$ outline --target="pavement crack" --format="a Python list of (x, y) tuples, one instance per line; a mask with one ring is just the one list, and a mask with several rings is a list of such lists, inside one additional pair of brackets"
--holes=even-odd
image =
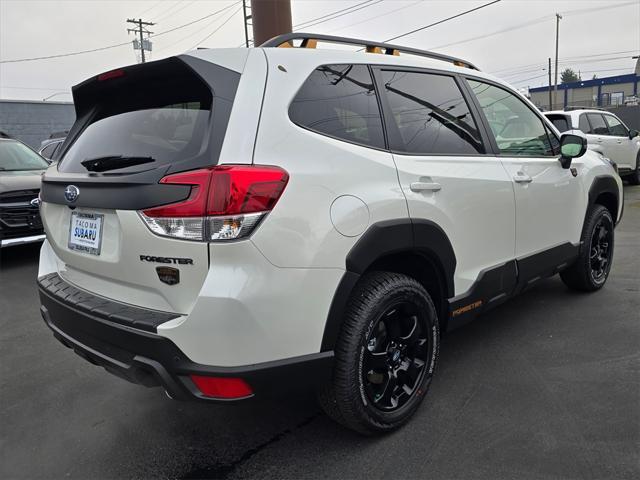
[(286, 436), (306, 426), (322, 415), (322, 412), (318, 411), (292, 427), (284, 430), (274, 435), (262, 443), (246, 451), (238, 458), (232, 462), (216, 464), (193, 469), (179, 478), (183, 480), (214, 479), (226, 479), (241, 465), (255, 455), (272, 444), (276, 443)]

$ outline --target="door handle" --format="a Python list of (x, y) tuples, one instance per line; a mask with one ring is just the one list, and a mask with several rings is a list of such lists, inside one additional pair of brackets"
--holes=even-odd
[(532, 177), (527, 174), (520, 172), (518, 172), (513, 178), (516, 183), (531, 183), (533, 179), (532, 178)]
[(442, 187), (439, 183), (433, 182), (414, 182), (410, 184), (411, 191), (416, 192), (430, 191), (435, 192), (440, 191)]

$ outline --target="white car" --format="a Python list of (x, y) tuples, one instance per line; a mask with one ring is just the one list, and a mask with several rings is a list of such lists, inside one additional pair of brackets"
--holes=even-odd
[(550, 111), (544, 113), (560, 132), (579, 130), (586, 134), (589, 147), (600, 151), (616, 164), (620, 175), (628, 179), (631, 184), (640, 185), (640, 137), (637, 130), (629, 129), (615, 114), (602, 110), (577, 109), (566, 111)]
[[(57, 162), (43, 175), (42, 211), (47, 237), (41, 253), (38, 277), (43, 319), (57, 338), (89, 361), (136, 383), (163, 387), (172, 398), (227, 402), (291, 393), (300, 388), (317, 388), (323, 408), (337, 421), (362, 433), (387, 432), (407, 422), (425, 396), (437, 363), (441, 332), (457, 327), (519, 293), (538, 280), (559, 273), (568, 287), (591, 292), (605, 285), (613, 260), (614, 229), (623, 211), (622, 185), (611, 164), (587, 149), (585, 136), (559, 135), (531, 103), (507, 85), (464, 60), (408, 48), (360, 40), (297, 33), (278, 37), (255, 49), (203, 50), (100, 74), (73, 88), (77, 118)], [(311, 48), (329, 43), (349, 44), (354, 49)]]

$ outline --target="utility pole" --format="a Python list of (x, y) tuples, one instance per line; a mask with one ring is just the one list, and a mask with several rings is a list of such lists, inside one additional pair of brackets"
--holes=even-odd
[[(127, 33), (132, 33), (139, 34), (139, 48), (141, 52), (141, 63), (145, 63), (146, 59), (145, 54), (145, 50), (150, 52), (152, 49), (152, 44), (148, 37), (145, 40), (144, 35), (145, 34), (149, 35), (154, 33), (144, 28), (146, 27), (156, 25), (152, 22), (145, 22), (141, 19), (127, 19), (126, 23), (131, 23), (137, 25), (137, 28), (127, 29)], [(138, 41), (137, 39), (133, 41), (134, 50), (138, 49), (136, 45)]]
[(555, 58), (555, 74), (554, 99), (553, 97), (554, 104), (557, 104), (557, 100), (558, 78), (558, 62), (559, 40), (559, 24), (562, 17), (560, 14), (556, 13), (556, 35)]
[(247, 13), (248, 8), (250, 11), (251, 7), (247, 5), (247, 0), (242, 0), (243, 6), (244, 27), (245, 35), (245, 44), (246, 48), (249, 48), (249, 39), (248, 28), (250, 24), (251, 23), (249, 23), (252, 18), (252, 17), (251, 13)]
[(251, 6), (253, 35), (254, 45), (258, 46), (268, 40), (278, 35), (292, 32), (291, 5), (289, 0), (251, 0)]
[(549, 110), (553, 110), (552, 98), (552, 94), (551, 73), (551, 57), (549, 57), (548, 60), (548, 82), (549, 88), (548, 86), (549, 106)]

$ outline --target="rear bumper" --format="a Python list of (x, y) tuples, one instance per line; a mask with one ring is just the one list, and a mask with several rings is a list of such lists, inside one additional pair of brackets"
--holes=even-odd
[[(161, 385), (172, 398), (183, 400), (195, 399), (227, 402), (231, 400), (207, 397), (200, 393), (190, 378), (191, 374), (208, 376), (241, 378), (247, 382), (253, 391), (252, 395), (231, 401), (244, 400), (253, 397), (269, 397), (290, 394), (298, 390), (311, 388), (330, 379), (333, 362), (333, 352), (325, 352), (288, 359), (238, 367), (214, 367), (193, 362), (170, 340), (151, 331), (152, 317), (160, 312), (146, 310), (147, 322), (134, 327), (128, 321), (143, 313), (129, 310), (143, 310), (107, 300), (79, 290), (65, 282), (56, 273), (39, 278), (38, 282), (43, 319), (58, 340), (85, 359), (126, 380), (149, 387)], [(114, 313), (112, 309), (118, 309), (119, 314)]]

